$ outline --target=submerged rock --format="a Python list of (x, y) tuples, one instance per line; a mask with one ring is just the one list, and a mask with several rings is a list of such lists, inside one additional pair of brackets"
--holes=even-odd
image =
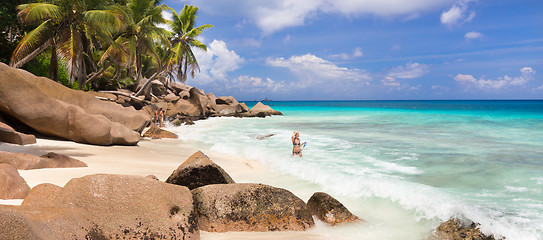
[(4, 163), (0, 163), (0, 199), (23, 199), (27, 195), (30, 190), (30, 188), (26, 183), (24, 179), (20, 176), (17, 170), (13, 166)]
[(357, 216), (353, 215), (346, 207), (337, 200), (329, 195), (323, 192), (317, 192), (312, 195), (307, 204), (312, 214), (322, 221), (329, 224), (334, 225), (341, 223), (350, 222), (355, 222), (360, 220)]
[(458, 219), (455, 218), (441, 224), (436, 230), (435, 234), (439, 240), (495, 240), (494, 236), (487, 236), (481, 232), (479, 228), (478, 229), (478, 224), (472, 222), (467, 224), (462, 222)]
[(219, 166), (210, 160), (209, 157), (204, 154), (200, 151), (198, 151), (191, 156), (184, 162), (170, 175), (166, 181), (168, 183), (185, 186), (192, 190), (199, 187), (212, 184), (226, 184), (235, 183), (233, 179)]
[(214, 232), (239, 231), (278, 231), (293, 230), (295, 231), (306, 230), (315, 224), (309, 210), (303, 201), (287, 190), (262, 184), (242, 183), (235, 184), (221, 184), (209, 185), (197, 188), (192, 191), (195, 204), (195, 211), (197, 212), (199, 229), (207, 231)]

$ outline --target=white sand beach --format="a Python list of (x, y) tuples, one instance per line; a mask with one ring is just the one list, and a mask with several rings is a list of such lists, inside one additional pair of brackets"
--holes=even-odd
[[(63, 187), (70, 179), (98, 173), (113, 174), (136, 175), (141, 176), (154, 175), (163, 181), (183, 162), (190, 156), (199, 150), (187, 146), (180, 140), (163, 139), (157, 140), (141, 140), (137, 146), (110, 146), (106, 147), (82, 144), (66, 141), (43, 139), (37, 139), (37, 144), (22, 146), (4, 143), (0, 144), (0, 151), (27, 153), (38, 156), (51, 152), (63, 154), (85, 162), (89, 166), (84, 168), (50, 168), (30, 170), (19, 170), (20, 174), (31, 188), (42, 183), (51, 183)], [(269, 184), (275, 179), (279, 179), (276, 174), (270, 172), (267, 168), (256, 161), (212, 152), (203, 152), (225, 170), (238, 182), (253, 182)], [(201, 231), (201, 239), (323, 239), (318, 234), (307, 232), (281, 232), (259, 233), (209, 233)], [(7, 205), (20, 205), (22, 200), (0, 200), (0, 204)], [(306, 201), (311, 196), (299, 196)]]
[[(46, 139), (38, 139), (37, 144), (24, 146), (2, 143), (0, 147), (0, 151), (19, 152), (31, 154), (39, 156), (51, 152), (62, 154), (78, 159), (86, 163), (89, 167), (83, 168), (65, 168), (26, 170), (19, 170), (20, 175), (25, 179), (30, 188), (42, 183), (51, 183), (63, 187), (70, 179), (98, 173), (134, 175), (143, 176), (154, 175), (163, 181), (183, 162), (194, 153), (199, 151), (182, 140), (175, 140), (167, 139), (153, 140), (145, 139), (139, 142), (137, 146), (111, 146), (107, 147), (81, 144), (72, 142)], [(375, 213), (375, 205), (370, 203), (366, 206), (354, 205), (349, 199), (340, 197), (337, 199), (341, 201), (354, 213), (367, 221), (365, 222), (332, 227), (316, 220), (316, 227), (304, 232), (239, 232), (217, 233), (201, 231), (201, 239), (306, 239), (310, 240), (321, 239), (397, 239), (401, 236), (410, 236), (404, 239), (416, 239), (427, 232), (429, 228), (419, 226), (402, 211), (383, 207), (390, 210)], [(244, 182), (261, 183), (287, 189), (306, 202), (315, 191), (320, 191), (319, 187), (310, 183), (297, 180), (293, 177), (272, 171), (266, 166), (255, 160), (213, 152), (203, 152), (229, 173), (236, 182)], [(0, 204), (19, 205), (23, 200), (0, 200)], [(382, 220), (389, 219), (392, 215), (398, 220), (391, 222)], [(371, 216), (365, 215), (369, 210), (374, 212)]]

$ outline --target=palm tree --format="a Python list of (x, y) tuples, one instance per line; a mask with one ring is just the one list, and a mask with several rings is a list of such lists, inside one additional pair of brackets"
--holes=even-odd
[(26, 34), (17, 47), (12, 55), (10, 65), (18, 68), (51, 46), (50, 79), (58, 80), (58, 55), (66, 64), (69, 71), (70, 84), (77, 78), (82, 84), (87, 76), (87, 64), (95, 68), (94, 60), (92, 58), (91, 46), (92, 44), (88, 35), (90, 32), (105, 31), (111, 28), (107, 27), (118, 25), (119, 21), (119, 15), (110, 10), (87, 10), (88, 6), (85, 0), (58, 0), (50, 3), (44, 2), (18, 5), (19, 14), (18, 15), (20, 21), (24, 24), (28, 25), (39, 24), (35, 29)]
[(187, 80), (188, 72), (194, 79), (195, 72), (200, 70), (197, 60), (192, 50), (192, 47), (207, 51), (207, 46), (196, 39), (205, 29), (213, 27), (213, 25), (207, 24), (195, 28), (195, 22), (199, 8), (194, 6), (185, 5), (180, 14), (177, 14), (176, 10), (171, 9), (174, 20), (169, 23), (173, 31), (174, 35), (171, 41), (174, 54), (173, 60), (176, 66), (170, 70), (177, 71), (175, 75), (179, 81), (184, 82)]
[(143, 74), (143, 62), (142, 60), (144, 55), (149, 55), (154, 56), (159, 62), (159, 58), (156, 53), (156, 45), (158, 41), (167, 42), (167, 37), (172, 34), (164, 29), (157, 26), (157, 24), (166, 23), (166, 21), (162, 16), (162, 11), (168, 8), (166, 5), (157, 5), (155, 0), (129, 0), (127, 4), (122, 8), (124, 16), (122, 29), (105, 53), (101, 61), (109, 59), (116, 63), (120, 63), (126, 59), (128, 71), (138, 82), (141, 81)]

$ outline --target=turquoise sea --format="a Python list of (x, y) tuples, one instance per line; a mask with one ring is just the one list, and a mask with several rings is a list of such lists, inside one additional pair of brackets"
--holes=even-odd
[[(482, 231), (511, 239), (543, 239), (543, 101), (306, 101), (264, 102), (285, 115), (262, 119), (216, 118), (200, 121), (194, 125), (175, 128), (182, 138), (202, 149), (230, 154), (256, 160), (287, 177), (319, 191), (325, 191), (342, 200), (356, 214), (366, 219), (368, 223), (344, 228), (339, 234), (349, 235), (354, 239), (426, 239), (433, 228), (452, 217), (467, 219), (480, 223)], [(290, 157), (292, 147), (290, 138), (294, 130), (300, 131), (302, 142), (307, 141), (302, 158)], [(398, 233), (384, 234), (396, 227)], [(258, 136), (275, 135), (259, 140)], [(256, 102), (245, 102), (251, 107)]]

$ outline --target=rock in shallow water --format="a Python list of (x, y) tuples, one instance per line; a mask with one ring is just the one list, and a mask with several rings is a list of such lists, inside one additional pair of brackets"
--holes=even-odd
[(355, 222), (360, 220), (357, 216), (353, 215), (346, 207), (337, 200), (329, 195), (323, 192), (315, 192), (309, 200), (307, 204), (312, 214), (322, 221), (329, 224), (334, 225), (341, 223), (351, 222)]
[(199, 229), (207, 231), (214, 232), (239, 231), (277, 231), (292, 230), (296, 231), (305, 230), (314, 225), (313, 219), (309, 210), (303, 201), (287, 190), (266, 185), (249, 183), (238, 183), (236, 184), (224, 184), (208, 185), (192, 190), (193, 196), (195, 203), (195, 211), (197, 212)]
[(436, 230), (435, 234), (439, 240), (495, 240), (494, 236), (487, 236), (481, 232), (479, 228), (478, 229), (478, 224), (473, 223), (467, 224), (462, 222), (458, 219), (452, 219), (448, 221), (441, 224)]

